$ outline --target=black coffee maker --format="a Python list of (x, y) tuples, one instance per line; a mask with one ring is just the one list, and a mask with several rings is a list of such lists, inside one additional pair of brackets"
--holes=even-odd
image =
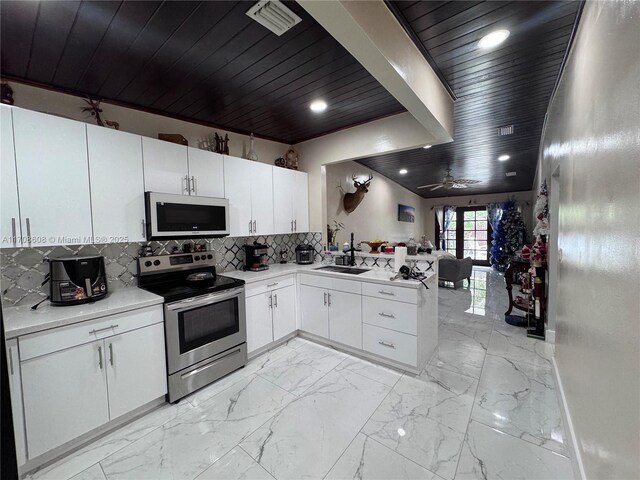
[(100, 256), (69, 256), (67, 257), (53, 258), (49, 259), (50, 269), (50, 302), (55, 305), (75, 305), (95, 301), (103, 298), (108, 294), (105, 270), (104, 257)]
[(268, 245), (255, 242), (244, 246), (245, 254), (245, 270), (254, 271), (260, 271), (269, 269), (268, 260)]

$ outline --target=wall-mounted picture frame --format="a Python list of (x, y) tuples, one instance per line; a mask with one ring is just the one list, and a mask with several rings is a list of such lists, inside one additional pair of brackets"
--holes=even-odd
[(398, 221), (401, 222), (411, 223), (415, 223), (415, 207), (407, 205), (398, 204)]

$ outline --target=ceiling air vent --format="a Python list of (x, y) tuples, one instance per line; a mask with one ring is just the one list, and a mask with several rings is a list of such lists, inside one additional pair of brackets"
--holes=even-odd
[(516, 172), (514, 171), (509, 171), (511, 172), (506, 172), (505, 176), (506, 175), (508, 177), (514, 177), (516, 176)]
[(510, 135), (514, 133), (514, 126), (512, 123), (511, 125), (507, 125), (499, 127), (498, 128), (498, 136), (503, 136)]
[(281, 35), (300, 22), (301, 18), (284, 5), (279, 0), (261, 0), (245, 13), (250, 17), (277, 35)]

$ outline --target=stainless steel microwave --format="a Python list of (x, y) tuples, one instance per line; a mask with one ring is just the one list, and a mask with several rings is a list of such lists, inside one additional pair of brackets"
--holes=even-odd
[(145, 199), (147, 239), (172, 239), (184, 237), (191, 238), (214, 237), (229, 236), (229, 199), (186, 195), (145, 192)]

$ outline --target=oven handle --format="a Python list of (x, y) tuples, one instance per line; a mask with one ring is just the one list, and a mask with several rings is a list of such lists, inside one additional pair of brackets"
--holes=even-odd
[(244, 291), (244, 286), (219, 293), (213, 293), (202, 297), (194, 297), (191, 299), (181, 300), (176, 302), (170, 303), (165, 306), (169, 311), (186, 310), (199, 306), (216, 303), (235, 297), (239, 297)]
[(212, 362), (206, 365), (189, 372), (181, 375), (181, 379), (185, 379), (217, 365), (222, 361), (233, 355), (237, 355), (237, 354), (241, 353), (241, 349), (237, 349), (228, 353), (223, 356), (216, 359)]

